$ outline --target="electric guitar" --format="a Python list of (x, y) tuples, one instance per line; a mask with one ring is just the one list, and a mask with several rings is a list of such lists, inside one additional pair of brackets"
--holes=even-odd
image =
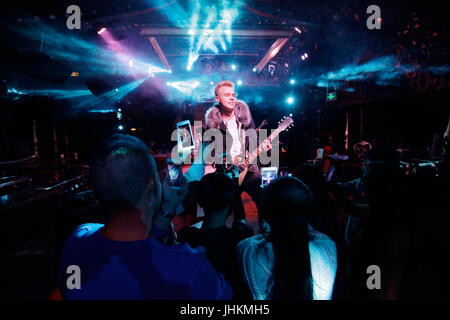
[(264, 151), (263, 146), (274, 139), (283, 131), (288, 129), (293, 123), (293, 119), (290, 117), (284, 117), (279, 123), (278, 128), (272, 132), (270, 136), (263, 141), (253, 152), (249, 154), (247, 153), (245, 157), (243, 156), (238, 156), (233, 159), (233, 164), (223, 166), (215, 165), (217, 171), (222, 171), (226, 173), (233, 178), (238, 176), (238, 182), (239, 186), (242, 184), (250, 166), (262, 151)]

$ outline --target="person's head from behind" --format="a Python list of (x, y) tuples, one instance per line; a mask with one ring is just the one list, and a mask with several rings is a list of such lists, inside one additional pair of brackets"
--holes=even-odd
[(206, 174), (201, 180), (198, 187), (198, 204), (204, 210), (206, 219), (214, 217), (225, 218), (231, 213), (232, 204), (236, 194), (236, 187), (232, 179), (224, 173), (218, 172)]
[(309, 251), (309, 241), (307, 217), (311, 215), (311, 211), (313, 207), (313, 195), (307, 186), (297, 178), (284, 176), (276, 179), (267, 186), (264, 190), (262, 209), (263, 216), (270, 226), (270, 234), (268, 239), (272, 244), (274, 251), (275, 258), (274, 271), (274, 285), (271, 293), (272, 299), (312, 299), (312, 284), (311, 267)]
[(149, 229), (152, 216), (159, 207), (161, 202), (161, 187), (155, 161), (148, 148), (143, 141), (133, 136), (122, 134), (114, 134), (101, 142), (94, 152), (91, 167), (91, 174), (94, 192), (97, 199), (104, 209), (106, 222), (119, 212), (121, 213), (132, 210), (139, 210), (142, 221)]

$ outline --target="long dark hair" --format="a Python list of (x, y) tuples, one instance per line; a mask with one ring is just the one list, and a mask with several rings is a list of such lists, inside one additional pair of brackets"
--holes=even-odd
[(313, 195), (306, 185), (302, 183), (299, 179), (292, 177), (280, 177), (272, 182), (265, 188), (262, 209), (263, 216), (270, 225), (270, 233), (267, 240), (272, 243), (275, 259), (272, 275), (273, 279), (273, 286), (270, 293), (270, 299), (292, 299), (313, 300), (313, 289), (309, 248), (309, 242), (307, 217), (312, 207), (313, 199)]

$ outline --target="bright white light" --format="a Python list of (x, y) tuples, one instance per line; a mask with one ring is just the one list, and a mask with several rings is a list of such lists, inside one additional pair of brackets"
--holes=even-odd
[(294, 98), (291, 96), (289, 96), (286, 100), (286, 101), (288, 104), (292, 104), (294, 102)]
[(190, 35), (195, 35), (195, 31), (193, 30), (189, 30), (188, 33)]
[(255, 72), (257, 71), (257, 68), (255, 67), (253, 67), (252, 71)]
[(191, 71), (191, 67), (189, 64), (186, 69), (187, 71)]
[(213, 30), (211, 29), (209, 29), (205, 31), (208, 33), (211, 34), (213, 33)]
[(172, 84), (170, 82), (166, 82), (166, 85), (169, 86)]
[(308, 54), (306, 53), (304, 53), (305, 58), (308, 58)]
[(289, 116), (292, 117), (292, 113), (291, 112)]
[(133, 65), (133, 61), (131, 60), (129, 60), (129, 66), (132, 67)]
[(172, 70), (170, 70), (167, 72), (171, 74), (172, 72)]
[(101, 34), (105, 31), (106, 31), (106, 27), (104, 27), (102, 28), (98, 31), (99, 36)]
[(119, 91), (116, 87), (115, 91), (118, 92)]
[(195, 88), (199, 86), (200, 85), (199, 81), (195, 81), (194, 84), (193, 88), (194, 87)]
[(295, 79), (291, 79), (290, 82), (290, 84), (295, 84)]
[(210, 85), (214, 85), (214, 82), (212, 81), (211, 80)]
[(242, 81), (240, 80), (238, 80), (237, 83), (239, 86), (242, 85)]
[(119, 130), (123, 130), (125, 128), (121, 125), (119, 125), (118, 128)]
[(306, 59), (304, 55), (302, 55), (301, 58), (303, 60), (305, 60)]
[(224, 30), (224, 33), (227, 35), (231, 35), (231, 30)]
[(298, 32), (300, 34), (301, 34), (301, 30), (297, 27), (294, 27), (294, 30)]
[(232, 64), (231, 67), (232, 70), (236, 70), (236, 65), (234, 64)]

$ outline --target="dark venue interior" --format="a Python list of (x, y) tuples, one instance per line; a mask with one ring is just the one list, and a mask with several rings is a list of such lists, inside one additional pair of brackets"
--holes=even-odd
[[(443, 2), (416, 1), (310, 0), (224, 0), (216, 1), (150, 0), (38, 1), (17, 5), (13, 1), (0, 10), (0, 180), (1, 299), (67, 300), (72, 299), (190, 299), (285, 300), (405, 300), (450, 298), (447, 264), (449, 216), (450, 136), (449, 18)], [(188, 120), (194, 132), (213, 129), (213, 110), (232, 139), (231, 156), (235, 147), (248, 148), (246, 143), (235, 140), (242, 130), (273, 130), (290, 120), (294, 121), (270, 141), (267, 153), (275, 162), (255, 164), (257, 172), (245, 171), (242, 185), (228, 175), (227, 180), (208, 166), (200, 177), (193, 178), (192, 164), (181, 165), (185, 177), (181, 190), (165, 186), (167, 159), (177, 153), (177, 123)], [(140, 171), (140, 160), (129, 160), (141, 150), (144, 143), (157, 167)], [(132, 178), (152, 180), (148, 203), (131, 195), (145, 192)], [(108, 241), (131, 246), (124, 257), (113, 249), (108, 257), (102, 247)], [(103, 141), (115, 134), (134, 136), (139, 139), (120, 138), (122, 149)], [(81, 265), (81, 290), (72, 276), (66, 265)], [(135, 265), (145, 259), (155, 273), (145, 278)], [(149, 259), (142, 248), (131, 258), (132, 244), (149, 241)], [(76, 230), (99, 237), (89, 245), (81, 243), (89, 236), (68, 238)], [(111, 157), (122, 150), (127, 158), (117, 170)], [(276, 166), (276, 180), (262, 176), (268, 167)], [(245, 122), (245, 105), (254, 122), (253, 127)], [(198, 150), (183, 151), (194, 161)], [(193, 288), (184, 288), (196, 281), (198, 276), (203, 280)], [(269, 253), (264, 257), (258, 250), (263, 244)], [(174, 265), (185, 266), (186, 270), (172, 272)], [(162, 182), (160, 195), (153, 174)], [(169, 288), (157, 294), (152, 286)], [(227, 113), (229, 98), (234, 109)], [(232, 89), (236, 96), (225, 96)]]

